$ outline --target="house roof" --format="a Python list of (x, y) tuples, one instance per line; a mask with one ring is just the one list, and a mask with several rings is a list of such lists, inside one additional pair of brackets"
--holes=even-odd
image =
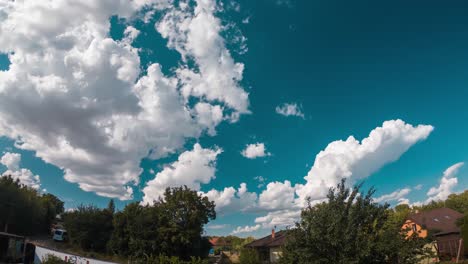
[(273, 240), (272, 235), (269, 235), (254, 241), (246, 245), (246, 247), (274, 247), (281, 246), (284, 244), (286, 237), (286, 231), (283, 230), (275, 233), (275, 237)]
[(451, 233), (459, 233), (460, 231), (459, 227), (456, 224), (457, 219), (463, 217), (463, 214), (448, 208), (438, 208), (432, 210), (409, 215), (409, 219), (417, 224), (421, 225), (425, 229), (431, 230), (435, 230), (439, 233), (434, 234), (439, 235)]
[(209, 239), (209, 243), (213, 246), (230, 246), (231, 243), (225, 240), (224, 238), (220, 237), (212, 237)]
[(0, 232), (0, 236), (4, 236), (14, 238), (20, 239), (24, 239), (24, 237), (22, 236), (17, 235), (9, 233), (4, 232)]

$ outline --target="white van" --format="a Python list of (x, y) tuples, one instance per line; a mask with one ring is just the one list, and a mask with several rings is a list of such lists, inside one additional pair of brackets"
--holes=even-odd
[(68, 235), (66, 230), (62, 229), (56, 229), (53, 234), (53, 240), (56, 241), (67, 241), (68, 239)]

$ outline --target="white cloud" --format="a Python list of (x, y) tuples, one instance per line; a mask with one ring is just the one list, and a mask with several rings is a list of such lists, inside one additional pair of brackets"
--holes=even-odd
[(260, 194), (258, 202), (260, 208), (266, 210), (272, 210), (291, 209), (295, 207), (294, 203), (295, 195), (295, 189), (291, 185), (290, 181), (285, 181), (284, 183), (280, 182), (272, 182), (268, 183), (266, 189)]
[(276, 107), (276, 113), (277, 113), (284, 116), (295, 116), (300, 117), (304, 119), (305, 117), (302, 111), (300, 106), (299, 106), (295, 103), (285, 103), (281, 105)]
[(255, 223), (260, 224), (265, 228), (272, 227), (282, 227), (291, 226), (300, 219), (301, 210), (299, 209), (284, 209), (286, 210), (281, 210), (269, 212), (267, 215), (260, 217), (255, 218)]
[(409, 188), (403, 188), (405, 189), (400, 189), (393, 192), (392, 193), (383, 195), (374, 199), (375, 202), (380, 203), (396, 201), (400, 201), (399, 202), (403, 201), (402, 199), (411, 192), (411, 189)]
[(21, 160), (21, 154), (15, 153), (7, 152), (0, 158), (0, 163), (6, 166), (7, 170), (3, 172), (1, 176), (11, 176), (14, 180), (19, 180), (21, 184), (28, 186), (37, 190), (39, 190), (40, 186), (40, 177), (37, 175), (35, 175), (28, 169), (18, 167)]
[(227, 224), (213, 224), (205, 226), (206, 229), (215, 230), (224, 229), (229, 227), (231, 225)]
[(458, 184), (458, 179), (455, 177), (459, 170), (464, 164), (462, 161), (451, 166), (445, 170), (439, 184), (439, 186), (430, 188), (431, 189), (427, 192), (428, 198), (426, 201), (426, 203), (433, 201), (446, 200), (449, 195), (453, 193), (453, 188)]
[[(248, 107), (249, 103), (248, 98), (248, 93), (241, 88), (239, 83), (242, 79), (244, 67), (242, 63), (235, 62), (225, 45), (225, 41), (220, 34), (223, 29), (220, 19), (214, 16), (218, 9), (215, 0), (195, 0), (196, 4), (193, 8), (185, 2), (181, 2), (178, 6), (175, 6), (157, 23), (156, 28), (164, 38), (168, 39), (168, 47), (172, 48), (178, 51), (184, 60), (191, 57), (198, 68), (194, 69), (184, 65), (177, 70), (178, 77), (180, 78), (182, 85), (182, 94), (187, 98), (191, 96), (224, 102), (238, 113), (249, 113)], [(237, 119), (238, 115), (234, 115), (234, 119)]]
[(265, 177), (261, 176), (256, 176), (255, 178), (254, 176), (254, 181), (255, 179), (258, 183), (257, 187), (260, 188), (264, 186), (267, 179)]
[(421, 190), (423, 186), (422, 184), (417, 184), (419, 185), (414, 186), (414, 190)]
[[(194, 11), (186, 9), (182, 12), (188, 23), (186, 30), (171, 30), (178, 28), (166, 24), (178, 9), (173, 7), (171, 0), (101, 0), (58, 0), (44, 1), (27, 0), (0, 2), (0, 52), (9, 54), (11, 64), (9, 70), (0, 72), (0, 135), (15, 140), (17, 148), (34, 151), (37, 157), (62, 169), (66, 180), (78, 184), (81, 189), (94, 192), (102, 196), (124, 199), (132, 199), (133, 189), (139, 182), (141, 159), (147, 157), (157, 159), (179, 151), (189, 138), (199, 138), (205, 131), (214, 136), (216, 126), (224, 119), (235, 121), (241, 113), (248, 113), (248, 95), (239, 83), (242, 78), (243, 64), (234, 62), (228, 51), (220, 34), (223, 29), (219, 20), (214, 14), (217, 7), (214, 0), (198, 0)], [(124, 40), (118, 41), (109, 38), (110, 16), (117, 15), (122, 18), (137, 19), (134, 15), (144, 6), (149, 6), (164, 17), (159, 24), (168, 26), (163, 35), (186, 50), (184, 56), (194, 58), (197, 69), (192, 68), (184, 61), (176, 76), (165, 76), (161, 70), (161, 65), (155, 63), (146, 68), (147, 75), (141, 76), (139, 52), (131, 45), (138, 32), (134, 27), (126, 27)], [(201, 101), (192, 108), (191, 99)]]
[(246, 145), (246, 147), (241, 153), (243, 156), (249, 159), (254, 159), (259, 157), (263, 157), (271, 155), (271, 154), (266, 151), (266, 148), (264, 143), (256, 143), (254, 144), (250, 144)]
[(232, 232), (233, 235), (244, 233), (248, 233), (256, 231), (260, 229), (262, 225), (258, 224), (254, 226), (245, 226), (243, 227), (239, 226), (234, 230)]
[(395, 161), (412, 146), (418, 142), (426, 139), (432, 131), (433, 127), (429, 125), (419, 125), (415, 127), (400, 120), (392, 120), (384, 122), (382, 126), (376, 128), (370, 132), (369, 136), (360, 142), (351, 136), (345, 141), (340, 140), (332, 142), (322, 151), (316, 156), (314, 164), (305, 179), (307, 184), (296, 186), (297, 192), (300, 198), (300, 202), (304, 203), (306, 198), (310, 196), (312, 200), (324, 199), (329, 188), (335, 186), (344, 178), (348, 179), (348, 184), (353, 184), (357, 180), (365, 178), (377, 171), (385, 165)]
[(211, 149), (202, 148), (198, 143), (194, 145), (193, 150), (184, 152), (179, 156), (177, 161), (166, 167), (161, 172), (157, 173), (154, 179), (148, 182), (146, 186), (143, 190), (144, 195), (143, 200), (143, 204), (151, 204), (156, 200), (163, 196), (164, 192), (167, 187), (177, 187), (185, 185), (193, 190), (200, 190), (200, 185), (209, 183), (215, 176), (217, 156), (223, 151), (219, 148)]
[(19, 164), (21, 159), (21, 155), (17, 153), (6, 152), (1, 158), (0, 161), (0, 163), (7, 167), (7, 169), (12, 170), (18, 170), (19, 168)]
[[(268, 212), (265, 216), (256, 217), (255, 223), (263, 227), (284, 226), (293, 225), (299, 218), (301, 209), (305, 205), (306, 198), (310, 196), (312, 204), (324, 201), (329, 188), (334, 187), (344, 178), (348, 179), (348, 184), (352, 186), (357, 180), (365, 178), (377, 171), (387, 164), (396, 161), (412, 146), (418, 142), (426, 139), (434, 128), (429, 125), (423, 125), (413, 126), (400, 120), (384, 121), (382, 126), (372, 130), (369, 135), (360, 142), (351, 136), (345, 141), (336, 141), (332, 142), (316, 156), (314, 164), (305, 179), (305, 184), (296, 183), (293, 187), (290, 181), (269, 183), (266, 188), (256, 200), (256, 193), (250, 193), (248, 202), (239, 203), (239, 198), (235, 196), (235, 189), (231, 187), (226, 188), (221, 193), (213, 189), (211, 197), (216, 197), (223, 205), (232, 203), (237, 200), (235, 211), (254, 212)], [(382, 200), (395, 200), (401, 203), (407, 202), (404, 196), (409, 193), (410, 189), (404, 189), (377, 199)], [(228, 209), (223, 212), (230, 212)]]
[(241, 183), (239, 188), (237, 190), (232, 187), (227, 187), (220, 191), (213, 189), (203, 194), (216, 204), (216, 210), (218, 214), (222, 215), (231, 213), (236, 212), (244, 212), (256, 209), (258, 196), (255, 192), (248, 192), (246, 183)]

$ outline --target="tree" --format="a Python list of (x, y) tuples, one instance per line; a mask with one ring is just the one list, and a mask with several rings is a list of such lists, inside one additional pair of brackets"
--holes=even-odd
[(94, 206), (85, 206), (81, 205), (74, 211), (63, 214), (64, 225), (69, 235), (70, 242), (78, 246), (84, 250), (90, 250), (98, 252), (105, 252), (106, 250), (107, 244), (111, 236), (113, 230), (112, 219), (112, 214), (106, 209), (100, 209)]
[(200, 257), (207, 256), (210, 246), (208, 239), (202, 236), (203, 232), (203, 226), (216, 217), (214, 202), (209, 201), (207, 197), (202, 196), (195, 191), (191, 190), (185, 186), (176, 188), (166, 188), (163, 199), (155, 201), (153, 205), (149, 205), (143, 206), (137, 203), (132, 203), (126, 206), (122, 211), (115, 214), (114, 219), (114, 229), (109, 247), (114, 253), (126, 257), (130, 256), (140, 258), (147, 256), (157, 256), (162, 255), (179, 257), (184, 260), (189, 260), (191, 256)]
[[(345, 186), (345, 179), (335, 188), (331, 188), (327, 196), (328, 201), (314, 205), (309, 201), (308, 206), (302, 211), (300, 223), (296, 223), (296, 227), (289, 231), (288, 239), (283, 251), (282, 263), (383, 263), (414, 263), (418, 255), (424, 253), (423, 246), (426, 242), (416, 236), (407, 240), (401, 229), (401, 225), (390, 221), (390, 216), (393, 211), (389, 210), (387, 204), (383, 205), (374, 202), (372, 197), (375, 191), (372, 187), (367, 193), (360, 193), (361, 184), (350, 189)], [(393, 219), (399, 221), (397, 217)], [(402, 249), (403, 244), (406, 248)]]
[(63, 211), (63, 202), (56, 197), (50, 194), (46, 194), (42, 195), (32, 188), (21, 184), (19, 180), (15, 180), (9, 176), (2, 176), (0, 179), (0, 227), (2, 231), (14, 233), (22, 235), (31, 235), (45, 233), (49, 232), (50, 224), (54, 219), (57, 212)]
[(113, 215), (115, 212), (115, 204), (113, 199), (110, 199), (109, 204), (108, 202), (107, 210)]
[(243, 248), (240, 253), (239, 261), (243, 264), (259, 264), (261, 263), (260, 258), (256, 250), (248, 248)]

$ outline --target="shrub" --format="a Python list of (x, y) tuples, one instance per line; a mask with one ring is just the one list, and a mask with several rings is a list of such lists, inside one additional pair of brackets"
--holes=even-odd
[(243, 248), (240, 253), (240, 257), (239, 259), (241, 264), (259, 264), (260, 262), (260, 258), (258, 254), (254, 249), (244, 248)]

